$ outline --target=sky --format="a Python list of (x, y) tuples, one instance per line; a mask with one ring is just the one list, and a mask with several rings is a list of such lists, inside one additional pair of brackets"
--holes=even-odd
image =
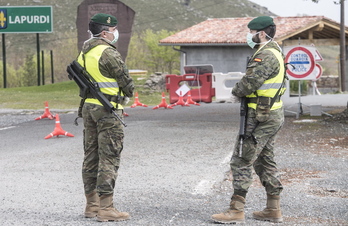
[[(250, 1), (258, 4), (267, 8), (272, 12), (277, 15), (286, 17), (287, 16), (301, 16), (305, 15), (314, 16), (324, 16), (337, 22), (340, 23), (340, 5), (334, 4), (334, 1), (339, 2), (339, 0), (319, 0), (319, 3), (314, 3), (310, 0), (250, 0)], [(348, 26), (348, 1), (345, 1), (345, 26)]]

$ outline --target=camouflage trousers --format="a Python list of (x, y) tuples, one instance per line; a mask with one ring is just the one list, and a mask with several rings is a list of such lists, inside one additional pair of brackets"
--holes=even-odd
[[(123, 141), (124, 137), (123, 126), (115, 117), (114, 115), (106, 111), (103, 106), (87, 103), (85, 103), (82, 110), (82, 114), (84, 123), (84, 157), (82, 169), (82, 175), (85, 194), (88, 194), (95, 190), (100, 194), (113, 194), (116, 180), (120, 163), (120, 159), (123, 148)], [(118, 110), (117, 112), (120, 117), (123, 118), (122, 110)]]
[(278, 172), (276, 164), (274, 160), (274, 142), (277, 133), (284, 123), (284, 113), (283, 108), (271, 111), (269, 118), (264, 122), (258, 122), (256, 119), (255, 109), (248, 108), (246, 131), (247, 138), (244, 140), (242, 150), (242, 157), (238, 157), (239, 147), (239, 140), (237, 138), (230, 164), (233, 176), (233, 185), (234, 189), (247, 193), (253, 179), (252, 172), (253, 167), (266, 191), (270, 195), (279, 195), (283, 189)]

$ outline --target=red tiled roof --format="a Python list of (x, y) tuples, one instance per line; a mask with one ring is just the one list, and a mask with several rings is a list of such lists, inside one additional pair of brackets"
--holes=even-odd
[[(209, 19), (179, 32), (164, 39), (160, 40), (160, 44), (165, 45), (188, 45), (209, 44), (213, 45), (218, 44), (231, 45), (246, 44), (246, 36), (249, 31), (247, 24), (254, 18), (250, 17), (242, 17), (240, 18), (219, 18)], [(326, 32), (334, 32), (334, 34), (326, 34), (327, 38), (337, 38), (337, 34), (339, 34), (339, 23), (338, 23), (323, 16), (306, 16), (302, 17), (275, 17), (274, 21), (277, 26), (277, 29), (275, 39), (279, 41), (283, 40), (291, 36), (320, 25), (320, 24), (324, 23), (325, 27), (329, 27), (330, 30)], [(346, 28), (346, 35), (348, 32)]]

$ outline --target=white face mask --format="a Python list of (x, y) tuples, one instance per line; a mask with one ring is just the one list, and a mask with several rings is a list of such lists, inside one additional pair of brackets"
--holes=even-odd
[(115, 44), (118, 40), (119, 36), (119, 33), (117, 29), (116, 28), (114, 32), (109, 32), (108, 30), (108, 33), (112, 33), (114, 37), (114, 38), (111, 42), (111, 44)]
[(252, 40), (253, 36), (258, 34), (260, 32), (258, 32), (254, 34), (250, 33), (248, 33), (246, 38), (247, 42), (247, 43), (252, 49), (258, 44), (260, 43), (257, 43)]

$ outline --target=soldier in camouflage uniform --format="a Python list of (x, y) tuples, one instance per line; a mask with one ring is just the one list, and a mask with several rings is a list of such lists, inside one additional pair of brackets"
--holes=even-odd
[(235, 86), (232, 90), (232, 94), (238, 98), (246, 97), (248, 104), (248, 110), (246, 122), (246, 137), (242, 145), (242, 157), (239, 156), (239, 143), (237, 139), (230, 165), (233, 175), (233, 182), (234, 192), (230, 204), (230, 208), (226, 211), (222, 213), (213, 215), (212, 219), (217, 222), (224, 223), (235, 223), (244, 222), (245, 218), (244, 213), (245, 198), (252, 181), (252, 169), (254, 169), (266, 191), (267, 195), (267, 202), (266, 207), (263, 211), (253, 212), (253, 217), (258, 220), (265, 220), (275, 222), (282, 222), (282, 215), (280, 209), (279, 196), (283, 188), (279, 178), (277, 166), (274, 160), (274, 142), (277, 133), (282, 126), (284, 121), (283, 105), (280, 97), (284, 92), (284, 78), (285, 74), (284, 59), (281, 48), (273, 39), (276, 29), (275, 25), (272, 18), (267, 16), (262, 16), (254, 19), (248, 25), (250, 32), (247, 37), (247, 43), (253, 49), (255, 45), (259, 45), (259, 47), (248, 63), (245, 76)]
[[(87, 202), (85, 210), (85, 217), (91, 218), (97, 216), (97, 221), (117, 221), (129, 219), (129, 214), (125, 212), (119, 212), (113, 205), (113, 194), (118, 171), (123, 144), (124, 135), (123, 126), (112, 113), (108, 112), (100, 102), (92, 96), (87, 96), (82, 109), (82, 115), (84, 123), (84, 159), (82, 169), (82, 175)], [(118, 40), (117, 20), (114, 16), (100, 13), (93, 16), (89, 24), (89, 29), (92, 37), (84, 43), (82, 50), (77, 60), (80, 65), (86, 68), (94, 81), (99, 84), (99, 89), (114, 106), (118, 115), (123, 119), (123, 110), (122, 101), (133, 96), (134, 86), (133, 81), (128, 74), (128, 70), (114, 44)]]

